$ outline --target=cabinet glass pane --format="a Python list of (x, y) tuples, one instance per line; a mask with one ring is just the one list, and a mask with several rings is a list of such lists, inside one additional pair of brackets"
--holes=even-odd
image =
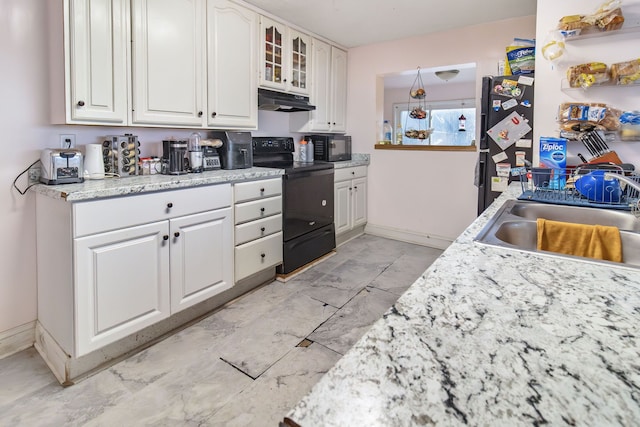
[(294, 52), (292, 58), (292, 64), (294, 68), (294, 69), (298, 69), (300, 65), (300, 58), (299, 54)]
[(273, 61), (275, 64), (282, 65), (282, 51), (281, 47), (274, 47), (274, 61)]
[(273, 33), (274, 31), (274, 27), (269, 27), (265, 29), (265, 41), (272, 43), (274, 42)]
[(265, 81), (273, 81), (273, 70), (271, 64), (267, 64), (265, 67)]
[(299, 77), (300, 74), (299, 71), (295, 70), (293, 72), (292, 80), (291, 84), (295, 87), (300, 87), (299, 84), (300, 84)]
[(279, 46), (282, 46), (282, 34), (273, 27), (272, 26), (274, 33), (274, 43)]
[(300, 76), (299, 74), (300, 80), (300, 88), (306, 88), (306, 73), (304, 72), (300, 72)]
[(274, 77), (273, 81), (276, 82), (281, 82), (282, 76), (282, 68), (283, 67), (275, 65), (277, 66), (274, 66)]
[(300, 41), (300, 46), (299, 51), (302, 55), (306, 55), (307, 53), (307, 47), (306, 43), (304, 43), (301, 39)]

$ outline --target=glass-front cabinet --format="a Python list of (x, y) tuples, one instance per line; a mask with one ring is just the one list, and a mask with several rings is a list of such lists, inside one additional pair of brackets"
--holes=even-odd
[(309, 58), (311, 37), (305, 34), (296, 31), (282, 24), (261, 15), (260, 19), (261, 37), (261, 57), (260, 86), (277, 90), (305, 94), (309, 94)]
[(310, 47), (309, 37), (301, 33), (292, 30), (290, 31), (291, 39), (291, 73), (290, 90), (295, 92), (308, 93), (308, 78), (307, 57)]

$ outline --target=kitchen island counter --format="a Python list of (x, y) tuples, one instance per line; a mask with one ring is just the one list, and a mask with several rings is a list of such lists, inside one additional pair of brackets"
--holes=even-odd
[(472, 240), (506, 200), (515, 198), (522, 192), (518, 183), (513, 185), (455, 240), (450, 246), (321, 380), (303, 400), (288, 414), (287, 419), (304, 426), (366, 425), (371, 426), (448, 425), (634, 425), (640, 416), (640, 270), (482, 245)]

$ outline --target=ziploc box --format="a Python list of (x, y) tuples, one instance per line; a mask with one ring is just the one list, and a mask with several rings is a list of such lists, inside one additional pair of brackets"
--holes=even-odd
[(563, 138), (544, 137), (540, 137), (540, 148), (539, 153), (540, 163), (540, 167), (550, 168), (552, 171), (549, 188), (554, 189), (564, 189), (566, 182), (566, 169), (567, 147), (567, 139)]

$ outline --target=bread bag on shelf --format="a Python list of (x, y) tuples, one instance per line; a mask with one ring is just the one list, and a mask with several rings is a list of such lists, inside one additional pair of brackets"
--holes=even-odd
[(564, 103), (559, 106), (557, 120), (560, 124), (562, 130), (574, 130), (581, 127), (585, 128), (590, 127), (596, 129), (614, 131), (620, 129), (620, 123), (619, 119), (621, 112), (602, 103)]
[(581, 87), (585, 88), (609, 81), (609, 71), (607, 65), (601, 62), (593, 62), (582, 64), (569, 67), (567, 71), (567, 78), (570, 87), (575, 87), (573, 88)]
[(612, 81), (617, 84), (625, 85), (630, 84), (640, 84), (640, 58), (638, 59), (612, 64), (610, 68)]

